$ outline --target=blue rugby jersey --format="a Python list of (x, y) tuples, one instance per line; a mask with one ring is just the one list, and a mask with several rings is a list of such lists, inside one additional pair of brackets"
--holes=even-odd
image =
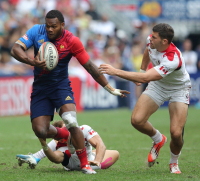
[[(59, 59), (57, 67), (51, 71), (45, 70), (40, 69), (42, 68), (34, 67), (34, 79), (33, 88), (36, 89), (43, 89), (47, 87), (48, 88), (50, 87), (55, 88), (58, 86), (64, 86), (62, 85), (69, 86), (70, 82), (68, 78), (68, 64), (72, 56), (76, 57), (79, 62), (83, 65), (89, 60), (89, 55), (88, 55), (79, 39), (80, 38), (75, 37), (72, 33), (66, 30), (63, 30), (62, 33), (61, 37), (52, 42), (56, 47), (58, 51), (59, 57)], [(24, 47), (26, 50), (33, 46), (34, 46), (34, 55), (35, 57), (38, 53), (39, 49), (43, 42), (51, 41), (48, 38), (46, 30), (46, 24), (40, 25), (37, 24), (27, 31), (25, 35), (20, 38), (16, 43), (17, 43)]]

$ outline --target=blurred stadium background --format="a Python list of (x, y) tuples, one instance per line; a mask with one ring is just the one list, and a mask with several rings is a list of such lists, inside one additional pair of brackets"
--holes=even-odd
[[(200, 45), (200, 2), (196, 0), (142, 1), (144, 0), (103, 0), (99, 1), (91, 0), (8, 0), (6, 1), (0, 0), (0, 116), (29, 114), (29, 103), (31, 90), (31, 86), (33, 79), (33, 67), (28, 66), (19, 62), (10, 56), (10, 49), (18, 38), (24, 35), (27, 30), (35, 24), (45, 23), (45, 14), (52, 9), (58, 9), (64, 14), (66, 28), (81, 39), (92, 60), (98, 65), (105, 62), (110, 64), (117, 68), (130, 71), (139, 71), (146, 39), (151, 32), (153, 25), (160, 22), (165, 22), (170, 24), (175, 30), (174, 44), (182, 51), (186, 64), (186, 68), (191, 76), (193, 86), (191, 92), (191, 104), (198, 108), (200, 108)], [(137, 87), (132, 83), (117, 78), (107, 77), (112, 85), (121, 89), (128, 89), (132, 94), (126, 99), (117, 98), (107, 93), (104, 89), (97, 85), (80, 64), (74, 58), (70, 61), (69, 70), (69, 74), (75, 96), (78, 111), (93, 109), (103, 109), (125, 107), (133, 109), (138, 97), (146, 86)], [(33, 48), (26, 52), (33, 58)]]
[[(200, 109), (200, 37), (200, 2), (196, 0), (142, 1), (144, 0), (103, 0), (99, 1), (95, 0), (8, 0), (6, 1), (0, 0), (0, 116), (17, 115), (29, 114), (29, 104), (31, 90), (31, 86), (33, 79), (33, 67), (28, 66), (19, 62), (10, 56), (10, 50), (17, 39), (25, 34), (27, 30), (35, 24), (45, 23), (45, 14), (52, 9), (58, 9), (64, 14), (66, 28), (81, 39), (92, 60), (98, 65), (105, 62), (110, 64), (117, 68), (130, 71), (139, 71), (146, 39), (151, 32), (153, 25), (160, 22), (165, 22), (170, 24), (175, 30), (174, 44), (181, 50), (185, 59), (187, 69), (191, 76), (191, 80), (193, 85), (191, 92), (191, 104)], [(70, 62), (69, 69), (69, 74), (75, 96), (78, 111), (93, 109), (109, 109), (122, 107), (133, 108), (139, 96), (146, 86), (137, 87), (132, 83), (117, 78), (107, 77), (112, 85), (121, 89), (128, 89), (132, 94), (126, 99), (117, 98), (109, 94), (94, 81), (77, 61), (73, 58)], [(26, 52), (33, 58), (33, 48)]]

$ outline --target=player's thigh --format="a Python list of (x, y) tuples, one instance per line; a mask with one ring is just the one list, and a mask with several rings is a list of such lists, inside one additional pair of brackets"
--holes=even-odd
[(45, 130), (47, 131), (49, 129), (50, 123), (52, 119), (52, 116), (41, 116), (34, 118), (32, 121), (32, 126), (33, 130), (37, 131), (41, 130)]
[(38, 117), (43, 116), (52, 116), (52, 120), (53, 119), (54, 111), (54, 106), (50, 100), (45, 94), (44, 92), (39, 92), (38, 94), (34, 95), (31, 96), (31, 100), (30, 109), (31, 113), (30, 114), (31, 120), (32, 120)]
[(175, 135), (173, 136), (177, 136), (183, 133), (182, 132), (182, 131), (186, 122), (188, 111), (188, 105), (186, 103), (180, 102), (171, 102), (168, 107), (169, 107), (170, 119), (170, 130), (171, 134)]
[(104, 157), (102, 161), (102, 162), (106, 161), (106, 160), (111, 162), (114, 163), (118, 160), (119, 156), (119, 152), (116, 150), (106, 150)]
[(148, 120), (149, 116), (153, 114), (158, 108), (159, 107), (152, 98), (145, 94), (142, 94), (139, 98), (137, 103), (136, 104), (136, 105), (132, 113), (132, 122), (136, 122), (140, 123), (145, 122)]
[(50, 98), (58, 111), (57, 112), (61, 115), (63, 114), (61, 113), (72, 111), (76, 111), (75, 101), (74, 98), (73, 93), (71, 89), (56, 89), (53, 93)]

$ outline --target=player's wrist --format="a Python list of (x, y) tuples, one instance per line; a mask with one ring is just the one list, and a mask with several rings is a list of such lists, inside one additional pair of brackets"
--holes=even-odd
[(32, 59), (28, 57), (28, 64), (32, 66), (35, 66), (35, 61)]
[(46, 151), (49, 149), (48, 145), (42, 145), (43, 150)]
[(119, 89), (114, 89), (114, 88), (109, 85), (111, 84), (107, 84), (104, 88), (106, 90), (110, 93), (114, 95), (116, 95), (121, 96), (122, 94)]

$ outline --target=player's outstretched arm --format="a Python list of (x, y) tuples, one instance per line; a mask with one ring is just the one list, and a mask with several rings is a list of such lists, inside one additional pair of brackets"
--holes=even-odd
[(146, 83), (152, 81), (154, 81), (162, 79), (162, 76), (153, 68), (144, 73), (138, 72), (132, 72), (124, 71), (119, 69), (115, 69), (115, 68), (108, 64), (101, 64), (99, 68), (100, 72), (103, 73), (111, 75), (120, 77), (127, 80), (135, 82)]
[(94, 160), (89, 162), (91, 166), (92, 165), (95, 165), (100, 166), (100, 164), (103, 160), (105, 153), (106, 149), (106, 145), (105, 147), (104, 143), (99, 135), (95, 135), (95, 136), (88, 140), (91, 145), (95, 148), (96, 148), (96, 156)]
[(58, 163), (58, 164), (63, 162), (64, 158), (64, 154), (60, 151), (56, 151), (54, 152), (50, 149), (46, 143), (46, 141), (40, 138), (39, 139), (39, 140), (42, 146), (44, 152), (47, 157), (51, 162)]
[(101, 71), (99, 71), (97, 66), (90, 60), (88, 60), (83, 66), (91, 75), (97, 82), (109, 92), (114, 95), (118, 95), (122, 97), (126, 97), (125, 93), (126, 94), (130, 94), (131, 93), (125, 90), (122, 90), (116, 89), (110, 86), (110, 85), (104, 75), (99, 72)]
[(44, 60), (40, 61), (39, 58), (39, 52), (38, 55), (33, 59), (32, 59), (29, 57), (27, 55), (25, 51), (24, 47), (23, 47), (20, 45), (16, 43), (15, 43), (11, 50), (11, 54), (14, 58), (23, 63), (33, 66), (39, 67), (43, 69), (47, 68), (46, 67), (46, 62)]

